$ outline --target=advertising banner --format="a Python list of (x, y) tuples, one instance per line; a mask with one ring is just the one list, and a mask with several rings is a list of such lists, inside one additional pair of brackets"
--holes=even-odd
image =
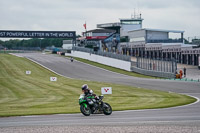
[(50, 81), (57, 81), (57, 77), (50, 77)]
[(75, 38), (76, 36), (76, 32), (74, 31), (12, 31), (0, 30), (0, 37), (9, 38)]

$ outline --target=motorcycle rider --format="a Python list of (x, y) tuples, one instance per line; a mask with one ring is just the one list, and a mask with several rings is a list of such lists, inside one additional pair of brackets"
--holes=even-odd
[(70, 57), (70, 61), (73, 62), (74, 58), (73, 60), (73, 57)]
[[(83, 95), (87, 97), (89, 95), (95, 96), (95, 100), (99, 100), (99, 97), (95, 94), (94, 94), (92, 90), (90, 90), (87, 84), (83, 84), (85, 85), (82, 85), (82, 91), (84, 94)], [(95, 102), (94, 106), (96, 109), (97, 106)]]
[(89, 88), (87, 84), (83, 84), (85, 85), (82, 85), (82, 91), (84, 94), (86, 96), (90, 94), (94, 96), (96, 96), (96, 94), (93, 94), (93, 91), (89, 89)]

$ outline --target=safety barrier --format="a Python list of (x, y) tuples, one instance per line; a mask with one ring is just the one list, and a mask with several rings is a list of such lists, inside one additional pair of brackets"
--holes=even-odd
[(175, 78), (175, 73), (177, 69), (177, 65), (176, 61), (172, 60), (171, 61), (167, 60), (152, 59), (146, 58), (137, 57), (137, 62), (131, 62), (131, 70), (138, 73), (151, 76), (167, 78)]
[(99, 56), (104, 56), (117, 59), (126, 61), (130, 61), (131, 59), (131, 57), (130, 56), (118, 54), (109, 52), (95, 51), (92, 49), (80, 47), (74, 47), (71, 49), (77, 51), (86, 52), (92, 54), (101, 55)]
[[(174, 71), (176, 66), (177, 65), (173, 63), (175, 62), (156, 60), (149, 59), (151, 60), (139, 58), (138, 57), (137, 62), (130, 61), (130, 56), (126, 56), (107, 52), (96, 52), (92, 49), (77, 47), (73, 47), (72, 56), (83, 58), (83, 57), (86, 59), (97, 62), (100, 61), (99, 63), (100, 63), (104, 64), (108, 62), (112, 64), (105, 64), (108, 65), (119, 68), (120, 67), (116, 65), (122, 64), (129, 68), (130, 69), (126, 68), (125, 70), (130, 70), (134, 72), (139, 73), (145, 75), (153, 76), (157, 77), (168, 78), (175, 78), (175, 74)], [(118, 63), (116, 64), (106, 60), (106, 57), (110, 57), (110, 58), (122, 60), (128, 63), (128, 64), (125, 65), (125, 63)], [(104, 57), (104, 58), (97, 57), (98, 55)], [(82, 52), (80, 53), (74, 52), (76, 51)], [(119, 69), (123, 69), (125, 68), (121, 68)], [(88, 55), (86, 54), (87, 52), (88, 54)], [(82, 55), (83, 53), (84, 55)], [(85, 51), (85, 54), (84, 53)], [(95, 55), (97, 56), (94, 56)], [(103, 62), (104, 60), (104, 63)]]
[(167, 72), (163, 72), (157, 71), (147, 70), (135, 67), (136, 66), (131, 66), (131, 70), (134, 72), (139, 73), (145, 75), (159, 77), (166, 78), (170, 78), (168, 79), (173, 78), (175, 77), (175, 74), (173, 73)]
[(131, 63), (130, 61), (126, 61), (113, 58), (105, 57), (107, 56), (102, 56), (94, 54), (91, 54), (86, 52), (76, 51), (75, 50), (73, 51), (69, 54), (70, 53), (65, 53), (66, 56), (71, 56), (81, 58), (95, 62), (106, 65), (117, 68), (128, 71), (132, 71), (130, 69)]
[(177, 68), (177, 64), (175, 60), (169, 60), (155, 59), (145, 58), (137, 57), (137, 67), (143, 69), (155, 71), (174, 73), (176, 72)]

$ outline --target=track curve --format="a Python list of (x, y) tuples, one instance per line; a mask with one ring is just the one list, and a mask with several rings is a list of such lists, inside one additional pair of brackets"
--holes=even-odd
[[(176, 107), (164, 109), (156, 109), (129, 111), (115, 111), (111, 116), (97, 115), (93, 115), (90, 117), (85, 117), (80, 114), (63, 114), (57, 115), (37, 116), (15, 117), (4, 118), (0, 118), (0, 127), (8, 127), (15, 126), (13, 127), (30, 126), (51, 126), (55, 125), (60, 126), (81, 126), (85, 125), (92, 126), (114, 126), (118, 125), (123, 126), (138, 125), (140, 126), (144, 124), (149, 125), (156, 126), (163, 125), (174, 126), (172, 125), (179, 126), (200, 127), (200, 102), (186, 106)], [(29, 58), (58, 73), (64, 76), (72, 78), (88, 80), (114, 83), (127, 85), (145, 88), (159, 90), (168, 91), (190, 95), (195, 97), (200, 98), (200, 83), (196, 82), (190, 82), (174, 81), (155, 79), (146, 79), (133, 77), (120, 74), (112, 72), (95, 67), (76, 61), (75, 60), (72, 64), (69, 59), (64, 58), (54, 55), (47, 55), (39, 53), (25, 53), (21, 54), (16, 54), (18, 55)], [(199, 131), (198, 127), (196, 130)]]

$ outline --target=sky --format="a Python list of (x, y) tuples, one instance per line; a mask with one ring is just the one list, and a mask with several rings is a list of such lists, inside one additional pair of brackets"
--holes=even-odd
[(16, 30), (57, 31), (76, 31), (77, 34), (81, 35), (81, 33), (85, 31), (83, 25), (86, 21), (87, 26), (87, 30), (95, 29), (97, 24), (119, 22), (119, 18), (131, 18), (131, 14), (140, 14), (141, 12), (143, 20), (143, 28), (148, 28), (185, 31), (184, 36), (185, 38), (198, 36), (196, 37), (200, 38), (200, 0), (166, 0), (168, 1), (160, 0), (0, 0), (0, 30)]

